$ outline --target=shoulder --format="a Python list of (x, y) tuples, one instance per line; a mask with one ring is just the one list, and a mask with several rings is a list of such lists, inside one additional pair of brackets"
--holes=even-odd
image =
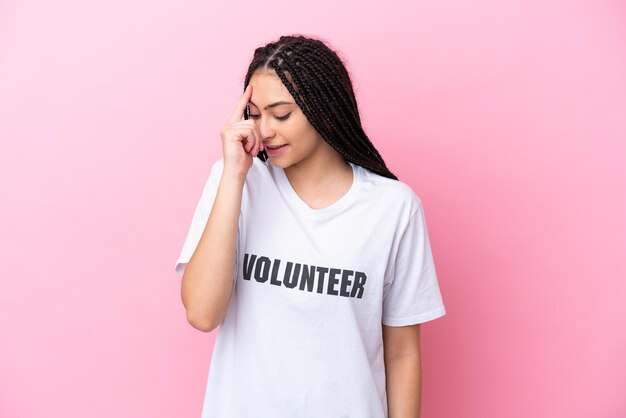
[(371, 195), (380, 204), (387, 205), (400, 210), (411, 215), (417, 212), (422, 203), (420, 198), (413, 188), (408, 184), (402, 181), (389, 178), (373, 172), (363, 167), (360, 167), (361, 171), (363, 189)]
[[(223, 172), (224, 168), (224, 157), (222, 156), (214, 160), (211, 164), (211, 175), (215, 175), (219, 178)], [(267, 166), (257, 157), (253, 157), (253, 163), (250, 169), (250, 173), (257, 172), (267, 172)]]
[[(259, 158), (254, 156), (252, 165), (247, 174), (246, 181), (259, 181), (271, 175), (271, 167), (269, 163), (264, 162)], [(214, 158), (210, 164), (210, 178), (218, 180), (220, 179), (224, 170), (224, 157), (220, 156), (219, 158)]]
[[(253, 162), (246, 176), (246, 185), (252, 184), (257, 185), (265, 181), (269, 178), (271, 178), (271, 173), (269, 164), (264, 163), (260, 158), (254, 156)], [(222, 156), (212, 161), (211, 166), (210, 178), (214, 178), (214, 181), (219, 181), (224, 171), (224, 157)]]
[(223, 172), (224, 164), (224, 157), (222, 156), (217, 159), (214, 160), (211, 166), (211, 172), (216, 172), (221, 173)]

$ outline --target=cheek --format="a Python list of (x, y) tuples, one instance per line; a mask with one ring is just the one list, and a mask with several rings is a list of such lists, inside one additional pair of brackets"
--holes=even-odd
[(314, 145), (318, 140), (318, 136), (317, 132), (309, 122), (305, 119), (295, 120), (290, 124), (286, 127), (285, 134), (290, 136), (290, 138), (296, 140), (298, 143)]

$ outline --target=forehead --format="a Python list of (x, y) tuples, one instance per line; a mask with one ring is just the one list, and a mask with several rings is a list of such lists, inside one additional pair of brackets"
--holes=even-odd
[(252, 94), (250, 101), (257, 106), (261, 108), (271, 103), (279, 101), (294, 102), (294, 99), (275, 72), (269, 72), (255, 73), (250, 79), (249, 83), (252, 87)]

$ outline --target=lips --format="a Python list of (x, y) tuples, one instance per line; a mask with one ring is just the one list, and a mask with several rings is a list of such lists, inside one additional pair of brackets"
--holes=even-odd
[(287, 149), (288, 144), (284, 144), (280, 145), (266, 145), (266, 150), (268, 155), (271, 156), (278, 156), (286, 152), (286, 147)]

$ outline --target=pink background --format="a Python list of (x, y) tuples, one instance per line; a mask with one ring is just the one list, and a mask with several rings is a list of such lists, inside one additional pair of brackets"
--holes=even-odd
[(187, 325), (174, 266), (211, 163), (222, 155), (219, 131), (241, 94), (243, 78), (254, 48), (285, 34), (299, 33), (322, 37), (342, 53), (353, 78), (366, 131), (393, 172), (423, 199), (447, 316), (423, 325), (423, 417), (581, 417), (626, 417), (626, 317), (625, 214), (626, 64), (626, 7), (622, 1), (540, 0), (404, 1), (390, 3), (351, 1), (282, 2), (128, 1), (0, 2), (1, 257), (4, 270), (0, 291), (0, 417), (197, 417), (200, 413), (215, 332), (207, 335)]

